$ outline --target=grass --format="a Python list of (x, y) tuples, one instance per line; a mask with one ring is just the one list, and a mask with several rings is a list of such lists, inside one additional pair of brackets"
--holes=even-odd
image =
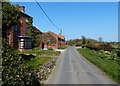
[(51, 59), (51, 57), (45, 56), (37, 56), (33, 58), (32, 58), (28, 61), (27, 62), (28, 66), (32, 68), (32, 69), (39, 68), (37, 67), (43, 64), (47, 61), (49, 60), (47, 59)]
[(65, 47), (60, 47), (57, 49), (65, 49), (69, 47), (67, 46), (63, 46)]
[[(23, 59), (27, 62), (28, 66), (32, 68), (31, 69), (39, 68), (37, 67), (43, 64), (49, 59), (51, 59), (51, 57), (49, 56), (48, 55), (53, 55), (53, 54), (58, 55), (60, 54), (60, 51), (48, 50), (44, 50), (38, 51), (39, 50), (35, 50), (31, 51), (24, 51), (19, 53), (22, 54)], [(32, 54), (36, 54), (38, 56), (33, 55), (30, 54)], [(45, 56), (40, 56), (43, 54), (45, 54)], [(27, 55), (25, 54), (29, 54), (31, 55)], [(39, 56), (39, 54), (40, 54), (40, 55)], [(47, 54), (47, 55), (46, 55), (46, 54)]]
[(24, 54), (60, 54), (60, 52), (58, 51), (49, 50), (45, 50), (37, 51), (39, 50), (34, 50), (32, 51), (24, 51), (19, 53)]
[(120, 71), (118, 68), (119, 68), (119, 66), (118, 61), (114, 60), (107, 60), (105, 55), (104, 54), (100, 54), (97, 52), (87, 49), (79, 48), (81, 49), (77, 49), (79, 52), (80, 53), (91, 62), (97, 66), (105, 72), (106, 72), (107, 75), (115, 81), (119, 83), (120, 83), (119, 78), (120, 80), (119, 76), (120, 77), (119, 71)]
[(112, 47), (117, 48), (118, 48), (119, 45), (111, 45)]

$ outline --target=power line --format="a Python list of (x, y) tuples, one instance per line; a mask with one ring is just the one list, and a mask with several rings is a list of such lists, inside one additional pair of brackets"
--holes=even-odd
[(38, 5), (45, 15), (48, 19), (58, 31), (59, 30), (61, 29), (58, 29), (58, 28), (55, 24), (50, 18), (47, 14), (43, 9), (39, 3), (38, 4), (37, 0), (35, 0)]

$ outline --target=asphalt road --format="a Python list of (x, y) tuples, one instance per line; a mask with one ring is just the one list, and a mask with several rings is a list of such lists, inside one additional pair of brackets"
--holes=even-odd
[(67, 50), (63, 52), (59, 58), (56, 63), (56, 65), (52, 73), (46, 81), (45, 84), (117, 84), (112, 80), (103, 72), (98, 68), (83, 57), (76, 51), (75, 47), (70, 47), (66, 49)]

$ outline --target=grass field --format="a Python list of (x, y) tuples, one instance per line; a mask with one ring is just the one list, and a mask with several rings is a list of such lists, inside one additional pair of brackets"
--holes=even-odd
[(119, 67), (118, 61), (114, 60), (109, 60), (105, 58), (107, 57), (103, 54), (99, 54), (98, 52), (90, 50), (85, 48), (86, 49), (81, 48), (79, 49), (77, 49), (80, 54), (81, 52), (82, 56), (83, 56), (89, 60), (91, 62), (97, 66), (105, 72), (107, 72), (105, 73), (115, 81), (119, 83), (120, 83), (119, 78), (120, 80), (120, 73), (119, 75), (120, 70), (118, 69)]

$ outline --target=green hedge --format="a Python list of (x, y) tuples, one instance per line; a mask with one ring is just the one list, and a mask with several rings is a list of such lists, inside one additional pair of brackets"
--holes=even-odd
[(31, 74), (33, 73), (30, 74), (31, 71), (25, 62), (22, 58), (23, 57), (20, 57), (17, 53), (11, 46), (6, 43), (8, 42), (3, 42), (2, 51), (2, 85), (5, 86), (19, 86), (17, 85), (24, 86), (33, 86), (34, 83), (33, 83), (35, 79), (35, 75)]

